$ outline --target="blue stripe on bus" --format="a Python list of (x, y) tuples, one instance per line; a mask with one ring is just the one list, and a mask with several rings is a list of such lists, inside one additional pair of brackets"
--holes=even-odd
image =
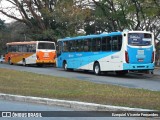
[(104, 52), (83, 52), (75, 53), (77, 52), (73, 53), (69, 53), (65, 52), (67, 53), (63, 53), (63, 57), (61, 63), (62, 65), (63, 60), (67, 60), (67, 66), (68, 68), (72, 68), (77, 69), (83, 66), (91, 63), (95, 61), (97, 61), (102, 58), (109, 56), (116, 53), (117, 52), (106, 52), (108, 53)]
[(153, 70), (154, 68), (154, 63), (142, 64), (132, 64), (124, 63), (123, 66), (123, 70)]

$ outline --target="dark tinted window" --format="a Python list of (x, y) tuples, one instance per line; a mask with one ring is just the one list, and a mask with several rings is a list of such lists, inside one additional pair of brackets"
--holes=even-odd
[(61, 41), (58, 41), (56, 48), (57, 52), (57, 56), (59, 56), (60, 55), (62, 51), (63, 45)]
[(111, 37), (103, 37), (102, 40), (102, 51), (111, 51), (111, 45), (112, 41), (111, 43)]
[(77, 50), (75, 51), (79, 52), (82, 52), (83, 50), (83, 45), (84, 41), (83, 40), (78, 40), (77, 43), (76, 47), (77, 45)]
[(38, 49), (47, 49), (54, 50), (55, 48), (55, 47), (54, 43), (45, 43), (41, 42), (39, 43), (38, 44)]
[(121, 50), (122, 42), (122, 36), (113, 36), (112, 39), (112, 51), (117, 51)]
[(64, 52), (68, 52), (69, 50), (70, 49), (68, 44), (70, 43), (68, 41), (64, 41), (66, 42), (63, 42), (63, 50)]
[(150, 34), (144, 33), (146, 34), (142, 33), (129, 33), (128, 36), (128, 44), (134, 46), (146, 46), (151, 45), (152, 35)]
[(92, 51), (100, 51), (101, 49), (101, 38), (93, 38), (92, 41)]

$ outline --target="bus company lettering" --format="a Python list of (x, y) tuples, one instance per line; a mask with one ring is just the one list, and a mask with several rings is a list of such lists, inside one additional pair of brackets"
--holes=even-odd
[(158, 113), (150, 112), (152, 113), (142, 112), (129, 112), (123, 113), (125, 112), (120, 113), (122, 112), (118, 112), (116, 113), (112, 113), (112, 117), (159, 117), (159, 114)]
[(76, 56), (82, 56), (82, 54), (76, 54)]
[(69, 54), (68, 57), (71, 58), (69, 57), (74, 57), (74, 55)]
[(49, 57), (49, 53), (47, 52), (46, 53), (45, 52), (43, 56), (44, 58)]
[(119, 58), (119, 56), (118, 56), (114, 55), (116, 56), (111, 56), (111, 59)]
[(112, 117), (126, 117), (127, 115), (127, 113), (112, 113)]
[(28, 113), (28, 117), (42, 117), (41, 113)]
[(13, 112), (11, 117), (42, 117), (41, 113), (36, 113), (28, 112), (24, 113), (26, 112), (22, 113), (24, 112), (21, 113)]

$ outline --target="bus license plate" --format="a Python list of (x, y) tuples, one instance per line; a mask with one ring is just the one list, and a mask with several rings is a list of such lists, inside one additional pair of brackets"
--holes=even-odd
[(139, 62), (143, 62), (143, 59), (138, 59)]
[(144, 55), (144, 50), (138, 50), (138, 55)]

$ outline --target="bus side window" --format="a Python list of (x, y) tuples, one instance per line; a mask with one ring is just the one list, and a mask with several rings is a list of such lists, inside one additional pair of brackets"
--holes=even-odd
[(94, 38), (92, 41), (92, 51), (100, 51), (101, 49), (101, 38)]
[(89, 46), (88, 48), (89, 44), (89, 43), (87, 39), (85, 40), (84, 41), (84, 50), (85, 52), (89, 51)]
[(57, 57), (61, 55), (62, 50), (63, 46), (61, 45), (63, 45), (61, 41), (59, 41), (57, 45), (57, 49), (56, 47), (57, 53)]
[(88, 51), (92, 51), (92, 39), (88, 39)]
[(83, 40), (78, 40), (77, 43), (77, 50), (78, 52), (82, 52), (83, 50)]
[(37, 45), (33, 44), (31, 46), (31, 52), (36, 52), (36, 46)]
[(13, 45), (12, 47), (11, 45), (11, 52), (17, 52), (18, 51), (17, 47), (18, 49), (17, 45)]
[(27, 45), (22, 45), (23, 51), (23, 52), (27, 52)]
[(69, 48), (70, 46), (70, 52), (75, 52), (76, 48), (76, 43), (73, 39), (73, 41), (70, 41)]
[(112, 37), (112, 49), (113, 51), (117, 51), (121, 49), (122, 43), (122, 36), (116, 36)]
[(72, 49), (71, 45), (72, 47), (71, 43), (72, 44), (71, 42), (73, 41), (68, 41), (67, 44), (67, 48), (69, 52), (73, 51), (70, 49)]
[(101, 38), (97, 38), (96, 41), (96, 51), (100, 51), (101, 49)]
[(76, 39), (74, 42), (74, 46), (75, 52), (78, 52), (79, 47), (78, 49), (79, 45), (78, 47), (78, 41)]
[(29, 45), (31, 44), (27, 45), (27, 52), (31, 52), (31, 45)]
[(118, 48), (117, 47), (118, 43), (117, 36), (113, 36), (115, 37), (112, 37), (112, 51), (116, 51)]
[(63, 51), (65, 52), (68, 52), (68, 41), (64, 41), (66, 42), (63, 42), (63, 49), (64, 47)]
[(15, 52), (20, 52), (18, 51), (19, 49), (18, 50), (19, 46), (17, 44), (15, 47)]
[(14, 46), (10, 46), (10, 52), (14, 52)]
[(111, 37), (108, 37), (106, 38), (107, 42), (107, 46), (106, 51), (111, 51), (111, 43), (112, 45)]
[(121, 50), (122, 44), (122, 35), (116, 37), (118, 37), (118, 50)]
[(9, 44), (7, 47), (7, 52), (11, 52), (11, 46)]
[(22, 45), (18, 45), (18, 52), (23, 52), (23, 50)]
[(106, 51), (107, 49), (107, 39), (108, 38), (104, 37), (102, 39), (102, 51)]

